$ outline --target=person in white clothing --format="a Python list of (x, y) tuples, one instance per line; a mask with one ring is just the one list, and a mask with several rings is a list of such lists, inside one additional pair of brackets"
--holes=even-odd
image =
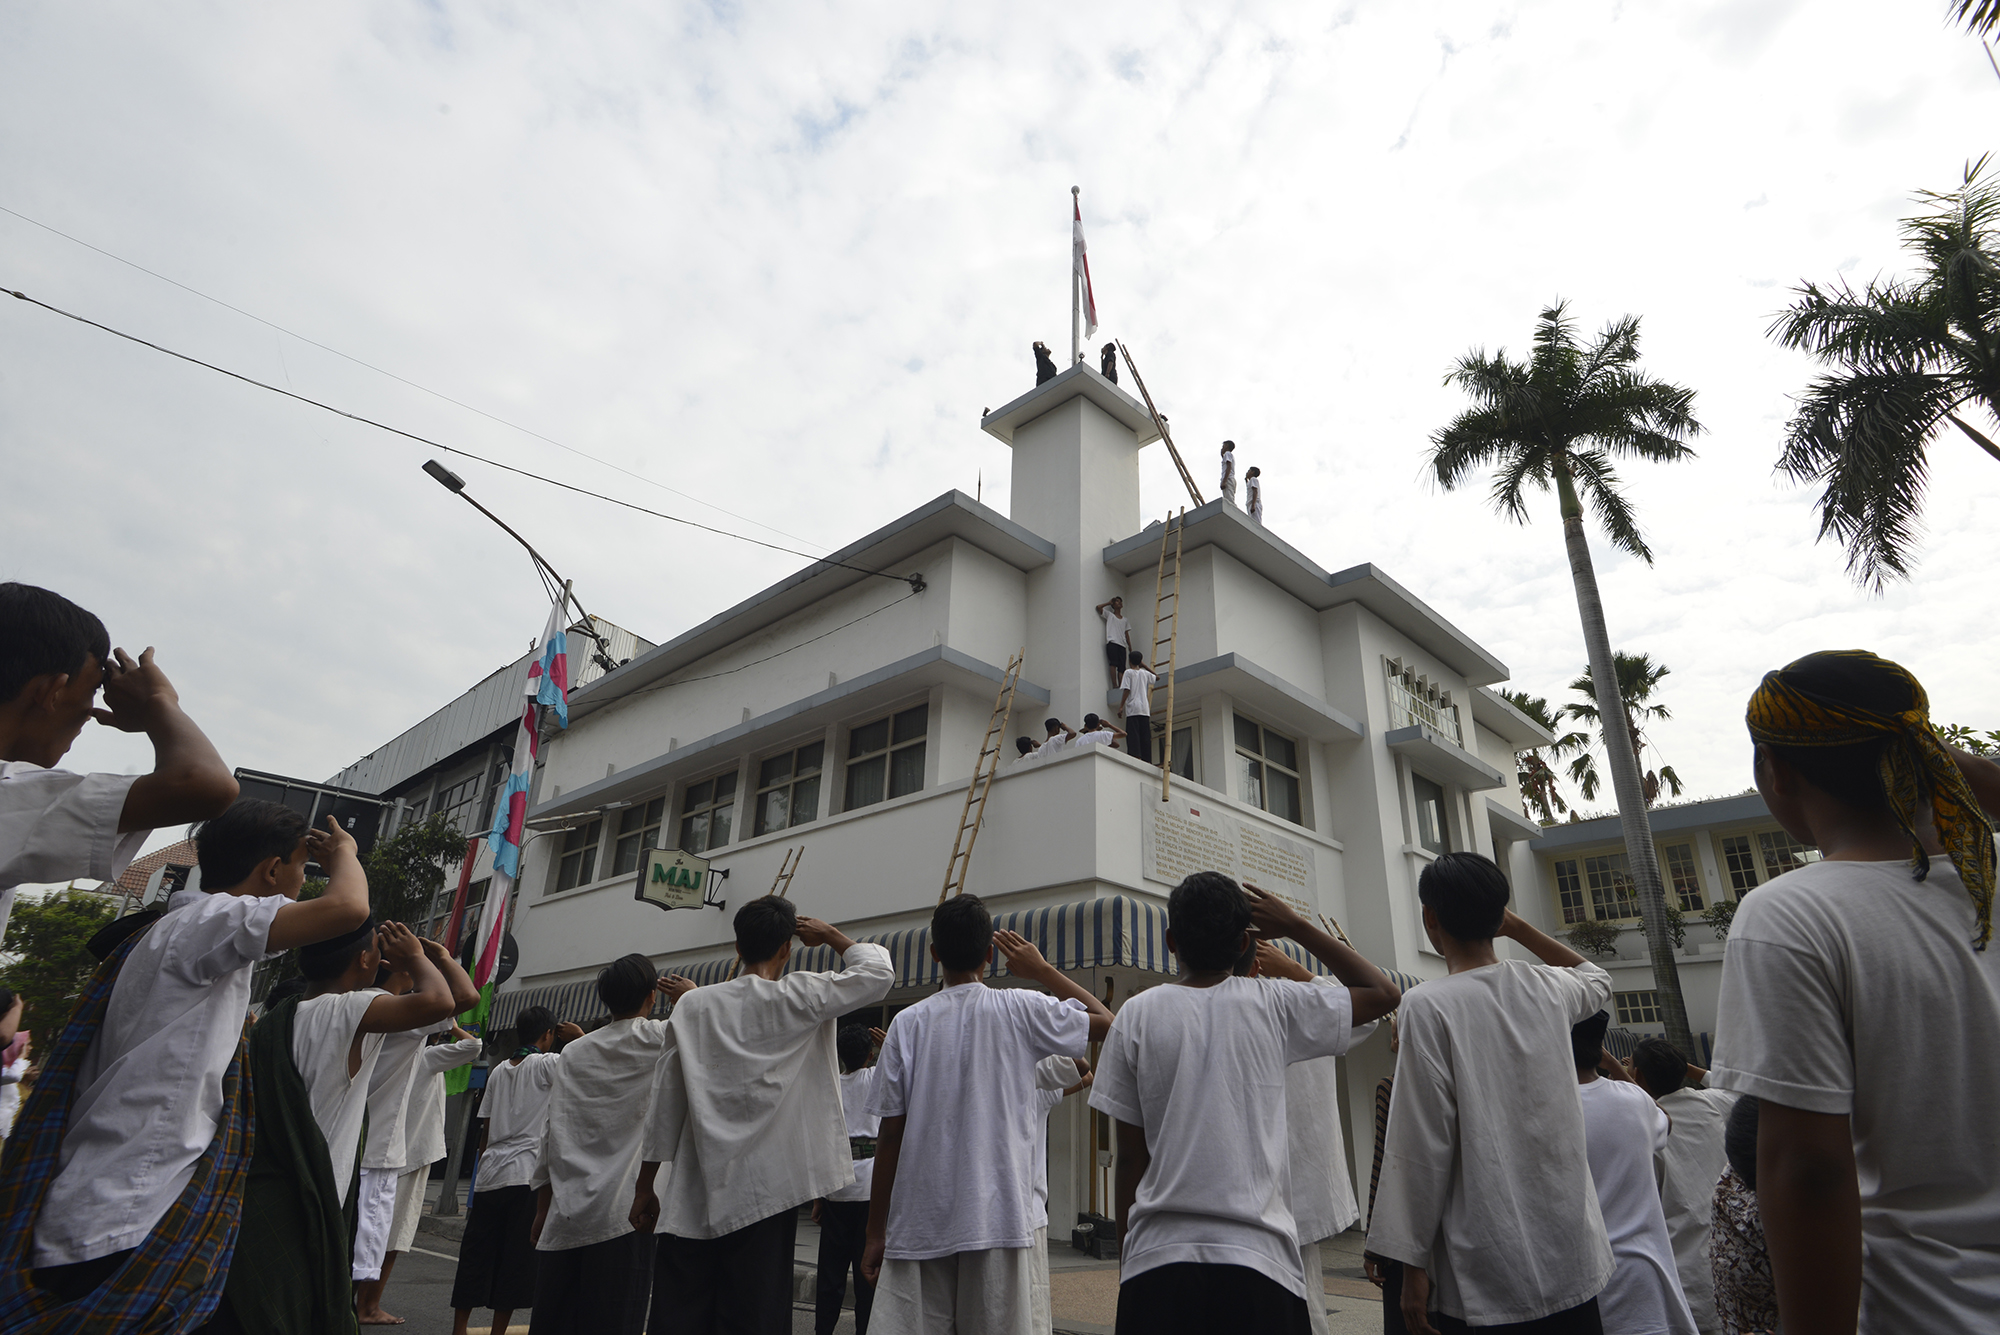
[[(18, 1030), (0, 1054), (0, 1140), (4, 1140), (11, 1132), (20, 1104), (20, 1086), (30, 1066), (30, 1036), (26, 1030)], [(18, 1013), (23, 1004), (21, 998), (8, 989), (0, 986), (0, 1015)]]
[[(978, 896), (960, 894), (938, 905), (931, 918), (929, 950), (943, 970), (943, 989), (899, 1013), (890, 1026), (880, 1059), (872, 1109), (881, 1119), (863, 1271), (877, 1286), (872, 1320), (878, 1332), (907, 1335), (938, 1330), (1026, 1332), (1047, 1308), (1046, 1295), (1035, 1292), (1034, 1250), (1046, 1251), (1046, 1214), (1035, 1220), (1036, 1063), (1049, 1056), (1079, 1057), (1110, 1028), (1112, 1015), (1102, 1002), (1048, 964), (1039, 951), (1017, 932), (995, 931), (990, 913)], [(987, 986), (982, 980), (998, 949), (1014, 977), (1049, 989)]]
[(1143, 656), (1136, 650), (1129, 655), (1131, 666), (1126, 670), (1120, 683), (1122, 690), (1119, 712), (1125, 723), (1128, 754), (1146, 763), (1152, 763), (1151, 690), (1158, 680), (1157, 676), (1146, 668)]
[[(400, 1325), (402, 1320), (382, 1310), (381, 1300), (397, 1254), (391, 1248), (397, 1203), (411, 1166), (407, 1157), (409, 1138), (405, 1122), (420, 1055), (430, 1036), (455, 1029), (455, 1021), (447, 1019), (431, 1026), (386, 1034), (368, 1089), (366, 1135), (360, 1163), (360, 1201), (352, 1273), (357, 1286), (357, 1321), (363, 1325)], [(468, 1011), (478, 1004), (479, 993), (460, 965), (436, 941), (421, 941), (426, 957), (446, 977), (458, 1013)], [(414, 991), (416, 981), (409, 974), (384, 968), (376, 987), (392, 997)]]
[(1072, 741), (1072, 747), (1079, 748), (1094, 745), (1115, 746), (1116, 742), (1126, 736), (1125, 731), (1115, 727), (1094, 713), (1084, 715), (1083, 728)]
[(1030, 1328), (1034, 1335), (1049, 1335), (1053, 1328), (1052, 1295), (1046, 1234), (1048, 1223), (1048, 1140), (1050, 1116), (1065, 1099), (1090, 1087), (1093, 1077), (1086, 1059), (1054, 1055), (1037, 1063), (1035, 1097), (1033, 1106), (1035, 1187), (1032, 1217), (1041, 1233), (1041, 1245), (1028, 1249), (1032, 1272), (1030, 1285), (1036, 1304)]
[(1253, 522), (1262, 525), (1264, 514), (1263, 493), (1260, 467), (1253, 466), (1245, 472), (1245, 478), (1248, 514)]
[[(894, 981), (894, 968), (884, 947), (856, 941), (822, 920), (799, 916), (790, 899), (768, 896), (745, 903), (733, 920), (742, 973), (728, 982), (697, 988), (674, 1007), (669, 1049), (663, 1054), (630, 1218), (639, 1233), (659, 1229), (649, 1330), (653, 1334), (748, 1332), (788, 1335), (792, 1327), (791, 1284), (798, 1207), (851, 1182), (854, 1177), (838, 1082), (835, 1029), (840, 1016), (883, 1000)], [(807, 947), (828, 945), (845, 960), (840, 972), (787, 971), (794, 936)], [(662, 1164), (672, 1164), (663, 1199), (656, 1188)]]
[[(1121, 1332), (1204, 1332), (1227, 1329), (1302, 1335), (1311, 1327), (1293, 1207), (1284, 1073), (1294, 1063), (1345, 1053), (1357, 1023), (1371, 1021), (1397, 1006), (1399, 990), (1380, 970), (1275, 897), (1216, 872), (1198, 872), (1184, 879), (1170, 895), (1167, 946), (1179, 959), (1180, 977), (1125, 1001), (1101, 1051), (1089, 1104), (1116, 1120), (1120, 1285), (1116, 1328)], [(1328, 964), (1342, 985), (1329, 987), (1238, 976), (1257, 939), (1290, 937)]]
[[(123, 649), (113, 651), (104, 623), (89, 612), (50, 590), (8, 581), (0, 584), (0, 937), (5, 931), (18, 885), (88, 878), (110, 882), (123, 872), (154, 828), (219, 816), (239, 795), (236, 780), (203, 733), (181, 710), (173, 687), (154, 662), (150, 646), (135, 660)], [(155, 766), (147, 775), (77, 774), (55, 768), (93, 717), (102, 726), (147, 734), (154, 748)], [(0, 1019), (0, 1047), (13, 1038), (13, 1024)], [(105, 707), (94, 707), (100, 685)]]
[(1045, 760), (1052, 759), (1068, 750), (1078, 735), (1075, 729), (1070, 728), (1059, 719), (1051, 717), (1045, 720), (1045, 740), (1038, 749), (1038, 754)]
[[(1670, 1133), (1670, 1119), (1637, 1084), (1629, 1082), (1620, 1064), (1602, 1047), (1610, 1016), (1601, 1011), (1572, 1027), (1571, 1037), (1591, 1176), (1616, 1266), (1597, 1300), (1604, 1335), (1695, 1335), (1695, 1321), (1683, 1294), (1662, 1205), (1659, 1173)], [(1599, 1073), (1600, 1066), (1614, 1074), (1610, 1080)]]
[(1671, 1129), (1664, 1155), (1660, 1195), (1683, 1291), (1699, 1331), (1714, 1335), (1721, 1329), (1714, 1299), (1711, 1260), (1711, 1225), (1717, 1182), (1727, 1162), (1725, 1136), (1728, 1115), (1739, 1097), (1731, 1092), (1699, 1086), (1708, 1072), (1695, 1066), (1665, 1038), (1654, 1036), (1640, 1041), (1630, 1063), (1630, 1075), (1671, 1119)]
[(1996, 875), (1991, 815), (2000, 811), (2000, 765), (1946, 748), (1932, 725), (1925, 690), (1907, 670), (1863, 650), (1812, 653), (1765, 677), (1747, 708), (1756, 783), (1772, 815), (1788, 833), (1822, 855), (1743, 896), (1724, 958), (1711, 1084), (1759, 1099), (1755, 1189), (1783, 1326), (1788, 1332), (1990, 1331), (2000, 1304), (2000, 1141), (1991, 1124), (2000, 1089), (2000, 952), (1990, 944)]
[(1016, 764), (1032, 761), (1036, 761), (1040, 759), (1039, 747), (1030, 736), (1021, 735), (1016, 738), (1017, 754)]
[[(367, 918), (367, 888), (352, 839), (330, 821), (325, 831), (310, 831), (300, 815), (274, 803), (245, 801), (198, 827), (194, 835), (204, 887), (130, 938), (104, 1011), (65, 1098), (39, 1103), (13, 1135), (18, 1140), (54, 1129), (60, 1135), (60, 1158), (33, 1226), (33, 1281), (84, 1319), (99, 1301), (123, 1300), (125, 1261), (189, 1241), (189, 1224), (168, 1238), (158, 1228), (176, 1202), (242, 1171), (242, 1157), (222, 1135), (226, 1122), (248, 1122), (248, 1081), (241, 1078), (252, 967), (274, 953), (346, 932)], [(184, 1276), (186, 1288), (158, 1293), (160, 1308), (207, 1317), (221, 1299), (222, 1276), (204, 1271)], [(193, 1219), (192, 1230), (235, 1229), (241, 1185), (223, 1193), (227, 1214)], [(319, 861), (331, 878), (324, 895), (299, 904), (308, 858)], [(8, 1155), (9, 1172), (28, 1172), (35, 1151)]]
[(842, 1027), (836, 1039), (841, 1070), (840, 1090), (855, 1179), (852, 1184), (836, 1189), (814, 1205), (813, 1216), (821, 1231), (816, 1274), (815, 1335), (832, 1335), (840, 1317), (850, 1275), (853, 1283), (855, 1335), (867, 1335), (875, 1286), (861, 1272), (880, 1118), (870, 1110), (878, 1071), (873, 1062), (874, 1035), (861, 1025)]
[(1127, 656), (1131, 649), (1129, 624), (1124, 615), (1124, 604), (1122, 596), (1115, 596), (1093, 609), (1104, 623), (1106, 657), (1110, 675), (1110, 684), (1114, 689), (1118, 687), (1127, 666)]
[(581, 1027), (560, 1020), (545, 1006), (529, 1006), (516, 1019), (518, 1045), (510, 1059), (491, 1065), (478, 1114), (484, 1125), (472, 1195), (453, 1285), (454, 1335), (465, 1335), (473, 1309), (491, 1308), (495, 1330), (505, 1330), (514, 1311), (534, 1306), (536, 1261), (533, 1226), (538, 1207), (534, 1182), (561, 1057), (555, 1045), (583, 1037)]
[(404, 1158), (408, 1166), (399, 1179), (385, 1262), (411, 1249), (426, 1200), (429, 1169), (446, 1155), (444, 1107), (446, 1074), (475, 1062), (483, 1050), (482, 1040), (456, 1025), (446, 1035), (434, 1035), (432, 1043), (419, 1051), (404, 1122), (407, 1140)]
[[(1451, 972), (1409, 992), (1400, 1010), (1396, 1075), (1366, 1251), (1398, 1264), (1383, 1300), (1398, 1305), (1411, 1335), (1517, 1323), (1524, 1332), (1594, 1332), (1600, 1329), (1596, 1301), (1615, 1265), (1589, 1170), (1581, 1106), (1568, 1053), (1570, 1028), (1609, 1002), (1612, 982), (1605, 971), (1508, 911), (1509, 885), (1497, 865), (1479, 854), (1453, 852), (1431, 861), (1418, 878), (1425, 932)], [(1495, 937), (1509, 938), (1539, 958), (1540, 964), (1497, 958)]]
[(611, 1022), (569, 1043), (556, 1070), (542, 1148), (532, 1180), (537, 1206), (530, 1237), (537, 1250), (532, 1335), (639, 1335), (646, 1320), (651, 1277), (652, 1240), (634, 1230), (628, 1217), (652, 1098), (657, 1065), (669, 1039), (669, 1021), (651, 1018), (659, 994), (676, 1000), (694, 988), (685, 977), (661, 977), (647, 955), (633, 953), (611, 963), (597, 977), (598, 998), (611, 1015)]
[(1236, 503), (1237, 480), (1235, 450), (1235, 443), (1231, 440), (1224, 440), (1221, 449), (1221, 468), (1220, 487), (1223, 499), (1233, 507)]

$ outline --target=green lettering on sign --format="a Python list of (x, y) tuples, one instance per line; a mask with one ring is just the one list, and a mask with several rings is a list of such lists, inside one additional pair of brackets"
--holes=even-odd
[(675, 884), (670, 876), (668, 867), (663, 864), (655, 863), (652, 868), (652, 875), (651, 880), (655, 883)]

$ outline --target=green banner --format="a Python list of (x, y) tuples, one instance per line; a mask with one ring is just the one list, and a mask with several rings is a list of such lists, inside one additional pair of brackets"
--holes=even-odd
[[(484, 1038), (484, 1026), (490, 1011), (494, 988), (491, 982), (480, 990), (479, 1001), (472, 1010), (459, 1018), (460, 1026), (476, 1037)], [(457, 1068), (446, 1073), (446, 1091), (448, 1095), (463, 1094), (469, 1089), (472, 1069), (471, 1064)]]

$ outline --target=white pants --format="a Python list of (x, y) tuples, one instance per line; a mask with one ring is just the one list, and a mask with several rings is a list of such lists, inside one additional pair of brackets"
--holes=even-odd
[(359, 1171), (357, 1207), (358, 1217), (352, 1260), (352, 1278), (357, 1281), (378, 1280), (392, 1225), (399, 1172), (393, 1169), (372, 1169), (364, 1166)]
[(1050, 1335), (1051, 1315), (1045, 1227), (1037, 1230), (1031, 1247), (964, 1252), (924, 1261), (884, 1260), (870, 1315), (870, 1335)]
[(1313, 1335), (1329, 1335), (1325, 1295), (1323, 1268), (1319, 1242), (1301, 1244), (1300, 1255), (1305, 1277), (1307, 1307)]
[(424, 1202), (429, 1165), (422, 1165), (399, 1175), (391, 1227), (386, 1251), (390, 1253), (406, 1252), (411, 1248)]

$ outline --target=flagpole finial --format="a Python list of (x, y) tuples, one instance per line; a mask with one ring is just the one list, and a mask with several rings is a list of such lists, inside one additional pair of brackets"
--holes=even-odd
[(1080, 187), (1072, 185), (1072, 195), (1080, 195)]

